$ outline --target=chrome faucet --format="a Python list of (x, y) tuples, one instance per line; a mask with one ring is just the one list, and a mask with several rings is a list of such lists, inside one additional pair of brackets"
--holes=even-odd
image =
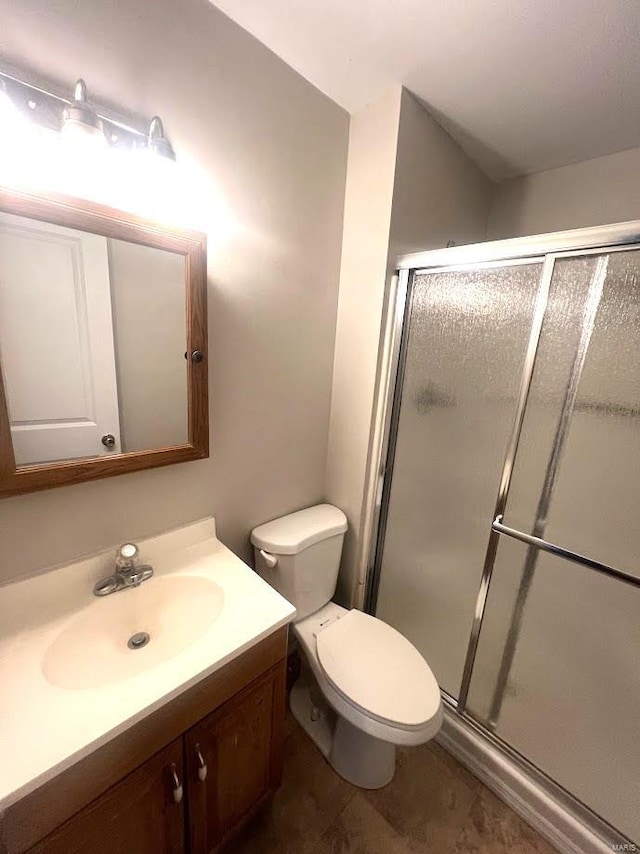
[(116, 550), (115, 569), (113, 574), (100, 580), (95, 584), (93, 592), (97, 596), (105, 596), (123, 589), (138, 586), (153, 576), (153, 568), (149, 565), (136, 565), (135, 562), (139, 549), (134, 543), (125, 543)]

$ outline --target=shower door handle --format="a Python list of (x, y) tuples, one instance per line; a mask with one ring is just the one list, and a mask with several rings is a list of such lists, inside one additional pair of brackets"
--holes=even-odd
[(636, 576), (623, 570), (617, 569), (608, 565), (540, 538), (507, 526), (502, 523), (503, 515), (498, 515), (492, 525), (492, 530), (499, 534), (507, 536), (551, 554), (581, 565), (640, 588), (640, 576)]

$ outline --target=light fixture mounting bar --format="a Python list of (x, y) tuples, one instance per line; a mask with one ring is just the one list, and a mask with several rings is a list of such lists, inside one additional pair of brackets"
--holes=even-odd
[[(69, 86), (69, 98), (59, 93), (59, 88), (49, 84), (41, 84), (33, 79), (26, 81), (23, 75), (11, 70), (0, 69), (0, 87), (4, 89), (16, 108), (39, 126), (58, 132), (62, 129), (65, 108), (73, 105), (73, 89)], [(124, 119), (113, 111), (92, 101), (91, 105), (103, 123), (105, 136), (112, 147), (130, 149), (146, 146), (148, 141), (148, 130), (151, 120), (136, 117), (131, 121)]]

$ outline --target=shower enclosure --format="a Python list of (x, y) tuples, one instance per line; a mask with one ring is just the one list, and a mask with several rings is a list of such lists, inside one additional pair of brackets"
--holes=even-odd
[(395, 386), (388, 405), (386, 461), (369, 591), (368, 609), (403, 632), (424, 654), (439, 682), (448, 709), (563, 794), (580, 815), (621, 842), (640, 841), (640, 223), (420, 253), (402, 260), (396, 309), (402, 329), (395, 367)]

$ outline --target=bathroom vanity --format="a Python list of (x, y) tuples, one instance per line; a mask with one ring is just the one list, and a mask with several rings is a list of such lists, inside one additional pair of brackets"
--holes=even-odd
[[(72, 852), (144, 854), (217, 851), (278, 787), (281, 774), (285, 694), (287, 626), (295, 609), (216, 539), (213, 518), (140, 543), (141, 556), (154, 566), (154, 577), (138, 587), (101, 598), (92, 595), (93, 584), (110, 570), (111, 552), (0, 589), (0, 676), (3, 686), (0, 720), (1, 765), (0, 770), (0, 850), (5, 854)], [(127, 647), (128, 633), (147, 627), (151, 640), (142, 650)]]

